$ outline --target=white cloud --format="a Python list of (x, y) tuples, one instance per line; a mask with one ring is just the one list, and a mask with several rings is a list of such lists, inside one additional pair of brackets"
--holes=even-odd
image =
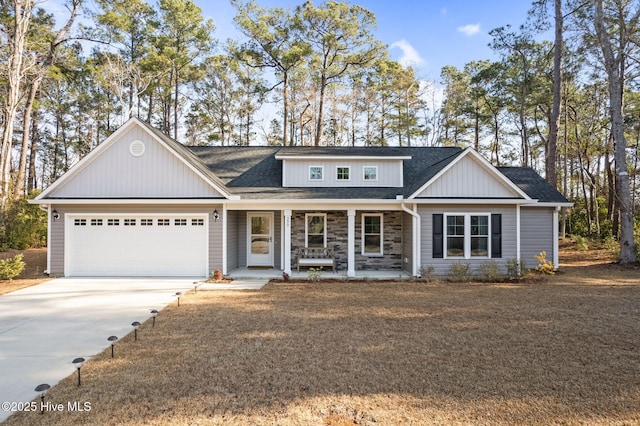
[(457, 31), (462, 33), (468, 36), (472, 36), (480, 32), (480, 24), (478, 23), (476, 24), (470, 24), (463, 26), (457, 28)]
[(401, 49), (402, 53), (402, 57), (397, 61), (403, 66), (413, 66), (420, 65), (424, 64), (424, 60), (412, 45), (406, 41), (407, 40), (402, 39), (390, 45), (390, 48), (397, 48)]

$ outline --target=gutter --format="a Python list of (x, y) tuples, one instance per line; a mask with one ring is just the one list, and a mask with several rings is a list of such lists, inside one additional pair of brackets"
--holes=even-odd
[(417, 212), (417, 204), (413, 203), (413, 211), (406, 206), (404, 201), (402, 201), (401, 207), (403, 211), (411, 215), (413, 218), (412, 230), (413, 234), (413, 246), (412, 275), (419, 278), (420, 276), (420, 263), (421, 255), (420, 251), (421, 243), (421, 216)]

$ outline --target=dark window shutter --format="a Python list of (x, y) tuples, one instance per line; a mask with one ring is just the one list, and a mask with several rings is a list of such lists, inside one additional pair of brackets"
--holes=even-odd
[(502, 258), (502, 248), (501, 225), (501, 214), (491, 214), (491, 258)]
[(432, 244), (433, 258), (443, 258), (443, 214), (432, 214), (433, 224), (433, 240)]

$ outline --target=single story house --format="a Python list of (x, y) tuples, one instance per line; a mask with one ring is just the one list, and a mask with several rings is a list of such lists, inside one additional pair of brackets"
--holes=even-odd
[(218, 268), (225, 274), (247, 267), (271, 268), (289, 273), (296, 268), (301, 248), (330, 248), (336, 270), (349, 277), (364, 276), (372, 271), (396, 271), (418, 277), (422, 268), (432, 266), (436, 273), (445, 275), (452, 263), (470, 264), (473, 268), (493, 259), (504, 269), (508, 259), (521, 259), (530, 267), (538, 265), (534, 257), (542, 251), (558, 266), (558, 211), (572, 204), (530, 168), (493, 166), (474, 150), (451, 147), (185, 147), (139, 119), (132, 118), (32, 201), (48, 211), (49, 223), (47, 273), (57, 276), (179, 276), (206, 277)]

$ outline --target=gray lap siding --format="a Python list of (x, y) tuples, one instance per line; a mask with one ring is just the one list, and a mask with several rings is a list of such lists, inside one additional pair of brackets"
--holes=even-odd
[[(480, 264), (495, 260), (504, 272), (506, 272), (506, 260), (517, 258), (516, 221), (516, 207), (492, 205), (482, 206), (460, 206), (448, 205), (426, 206), (419, 206), (418, 212), (421, 217), (421, 267), (433, 266), (435, 275), (447, 275), (451, 264), (458, 263), (471, 265), (472, 272), (476, 271)], [(451, 258), (434, 258), (432, 238), (433, 234), (433, 214), (441, 214), (443, 213), (489, 213), (502, 215), (502, 254), (500, 258), (491, 259), (483, 258), (471, 259)]]
[(537, 266), (539, 262), (535, 257), (542, 251), (546, 251), (546, 259), (553, 261), (554, 241), (552, 222), (553, 220), (553, 208), (529, 207), (530, 208), (523, 207), (521, 210), (521, 257), (527, 268), (533, 268)]

